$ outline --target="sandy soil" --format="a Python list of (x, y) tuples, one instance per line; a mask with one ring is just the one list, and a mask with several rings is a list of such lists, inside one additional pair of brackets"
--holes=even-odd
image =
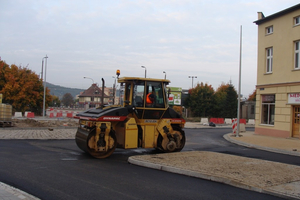
[(300, 167), (298, 166), (281, 163), (243, 157), (212, 152), (190, 151), (192, 152), (186, 152), (162, 154), (154, 154), (150, 155), (134, 156), (134, 159), (164, 166), (170, 166), (179, 169), (183, 169), (189, 171), (199, 172), (201, 174), (212, 175), (216, 177), (223, 177), (233, 181), (237, 181), (241, 184), (261, 188), (265, 188), (293, 182), (300, 181)]
[(62, 119), (44, 120), (27, 119), (29, 118), (25, 119), (13, 119), (13, 126), (16, 127), (20, 128), (39, 127), (57, 127), (64, 126), (73, 127), (77, 127), (78, 125), (78, 121), (73, 119), (66, 119), (60, 120)]

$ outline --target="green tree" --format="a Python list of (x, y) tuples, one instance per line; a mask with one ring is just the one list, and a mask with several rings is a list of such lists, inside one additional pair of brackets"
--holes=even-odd
[(212, 115), (214, 106), (213, 101), (214, 90), (212, 86), (207, 84), (203, 84), (202, 81), (200, 85), (199, 82), (196, 87), (192, 89), (189, 90), (189, 95), (185, 101), (185, 105), (186, 107), (191, 109), (193, 116), (198, 117), (208, 117)]
[(237, 93), (233, 85), (231, 84), (230, 83), (228, 89), (227, 87), (227, 92), (225, 104), (223, 115), (224, 118), (236, 118), (237, 114), (237, 109), (238, 101), (237, 97), (238, 97)]
[(62, 99), (61, 102), (63, 105), (68, 107), (69, 106), (73, 105), (74, 101), (74, 100), (73, 96), (69, 93), (65, 93), (67, 94), (64, 94)]
[(52, 94), (51, 99), (52, 99), (50, 103), (49, 104), (50, 107), (60, 107), (61, 102), (59, 98), (57, 96), (53, 95)]
[[(37, 114), (41, 114), (43, 105), (44, 88), (43, 85), (42, 80), (40, 80), (37, 74), (36, 74), (26, 67), (24, 67), (13, 65), (10, 66), (3, 61), (0, 61), (0, 91), (3, 95), (3, 103), (8, 103), (12, 105), (14, 110), (20, 112), (31, 111)], [(46, 100), (45, 104), (47, 105), (51, 100), (51, 96), (49, 95), (49, 91), (47, 88), (46, 93)]]

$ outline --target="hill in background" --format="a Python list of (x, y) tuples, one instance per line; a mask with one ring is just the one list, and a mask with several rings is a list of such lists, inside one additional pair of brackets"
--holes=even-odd
[(85, 90), (83, 89), (73, 88), (69, 88), (57, 85), (52, 84), (47, 82), (46, 87), (50, 90), (50, 94), (59, 97), (59, 99), (62, 99), (63, 95), (67, 93), (70, 93), (73, 97), (75, 100), (76, 95), (79, 95), (81, 91), (82, 92)]

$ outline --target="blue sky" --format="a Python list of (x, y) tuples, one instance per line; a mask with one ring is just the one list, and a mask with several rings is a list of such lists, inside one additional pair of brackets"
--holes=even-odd
[(119, 1), (93, 1), (67, 0), (63, 1), (19, 0), (0, 0), (0, 37), (1, 41), (0, 50), (1, 59), (10, 64), (26, 66), (38, 74), (41, 72), (42, 60), (47, 54), (47, 82), (67, 87), (87, 89), (93, 81), (82, 78), (89, 77), (101, 85), (101, 78), (105, 79), (106, 87), (112, 87), (116, 70), (121, 69), (121, 76), (131, 76), (144, 77), (144, 65), (147, 69), (147, 77), (156, 78), (164, 78), (164, 70), (171, 81), (170, 86), (188, 89), (192, 87), (192, 80), (187, 76), (198, 76), (194, 81), (194, 85), (198, 82), (208, 83), (217, 89), (222, 82), (227, 83), (231, 80), (237, 91), (238, 83), (240, 28), (241, 24), (243, 29), (242, 60), (242, 82), (241, 93), (247, 97), (255, 88), (256, 83), (257, 51), (257, 26), (253, 23), (257, 18), (257, 12), (261, 11), (267, 16), (298, 4), (299, 0), (248, 0), (214, 0), (210, 1), (202, 0), (159, 0), (147, 1), (143, 0)]

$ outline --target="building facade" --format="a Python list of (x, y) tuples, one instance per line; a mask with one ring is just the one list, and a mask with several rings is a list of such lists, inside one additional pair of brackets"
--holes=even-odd
[(242, 101), (240, 107), (241, 105), (240, 115), (242, 119), (246, 119), (247, 120), (251, 119), (255, 119), (255, 101), (244, 101), (243, 103)]
[[(79, 107), (86, 108), (98, 107), (102, 105), (102, 89), (97, 86), (97, 84), (92, 84), (90, 87), (78, 96), (79, 98)], [(110, 96), (104, 93), (103, 102), (104, 105), (108, 105), (109, 103)]]
[(300, 3), (294, 6), (274, 14), (266, 17), (260, 11), (258, 14), (258, 20), (254, 22), (258, 27), (258, 41), (257, 74), (256, 97), (255, 120), (255, 133), (265, 135), (281, 137), (292, 137), (299, 138), (300, 104)]

